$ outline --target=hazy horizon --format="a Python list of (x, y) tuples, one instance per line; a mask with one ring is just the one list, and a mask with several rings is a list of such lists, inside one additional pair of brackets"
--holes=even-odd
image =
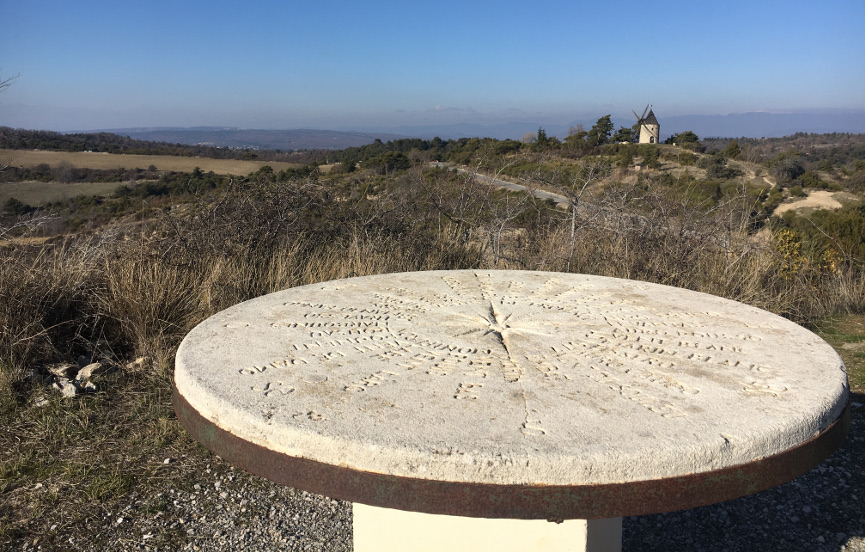
[(62, 131), (118, 128), (219, 126), (264, 129), (384, 130), (410, 126), (498, 125), (520, 120), (547, 126), (594, 120), (606, 113), (625, 120), (651, 102), (660, 118), (759, 112), (780, 113), (865, 113), (865, 66), (860, 62), (865, 40), (859, 28), (865, 17), (865, 4), (858, 1), (831, 0), (817, 5), (810, 2), (727, 2), (717, 5), (671, 2), (649, 7), (634, 0), (607, 4), (556, 2), (535, 6), (517, 2), (436, 3), (434, 7), (392, 2), (371, 3), (323, 2), (293, 6), (271, 1), (251, 5), (232, 2), (150, 2), (145, 5), (102, 2), (6, 2), (0, 8), (6, 27), (0, 41), (0, 79), (21, 75), (0, 96), (0, 125)]

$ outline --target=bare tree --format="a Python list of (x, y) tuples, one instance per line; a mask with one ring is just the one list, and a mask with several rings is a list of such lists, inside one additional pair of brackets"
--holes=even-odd
[(585, 132), (584, 125), (581, 123), (574, 126), (570, 126), (568, 130), (568, 136), (572, 136), (577, 134), (581, 132)]
[(589, 159), (573, 168), (563, 166), (558, 164), (549, 172), (538, 170), (529, 179), (552, 188), (567, 200), (570, 223), (570, 239), (572, 243), (576, 239), (578, 212), (585, 194), (591, 186), (599, 183), (610, 175), (611, 167), (609, 160), (601, 158)]
[(565, 231), (568, 238), (569, 251), (566, 262), (567, 270), (570, 270), (571, 260), (576, 249), (578, 230), (594, 223), (601, 211), (585, 201), (591, 189), (609, 176), (611, 172), (610, 162), (603, 158), (590, 158), (579, 164), (564, 164), (555, 159), (543, 157), (537, 161), (538, 168), (522, 176), (523, 183), (531, 196), (538, 197), (537, 188), (553, 189), (558, 198), (559, 205), (564, 204), (566, 216), (564, 220), (569, 227)]
[(423, 192), (432, 205), (439, 219), (439, 230), (443, 230), (441, 222), (442, 216), (447, 220), (451, 238), (468, 245), (488, 203), (487, 198), (490, 186), (481, 182), (472, 171), (449, 171), (444, 175), (438, 174), (427, 176), (419, 169), (410, 174), (413, 181)]
[(9, 87), (21, 74), (17, 74), (4, 80), (0, 75), (0, 91), (2, 91)]
[[(7, 88), (20, 76), (16, 75), (11, 77), (4, 79), (0, 75), (0, 92), (4, 91)], [(0, 161), (0, 171), (5, 170), (8, 166), (4, 162)]]
[(505, 257), (505, 251), (503, 238), (509, 225), (525, 211), (530, 197), (528, 192), (511, 192), (504, 190), (497, 194), (493, 193), (488, 195), (489, 204), (488, 237), (489, 244), (493, 257), (493, 266), (497, 266), (500, 260)]

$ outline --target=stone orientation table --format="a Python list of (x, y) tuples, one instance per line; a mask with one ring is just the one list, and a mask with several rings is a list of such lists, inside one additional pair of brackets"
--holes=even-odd
[(714, 296), (643, 282), (563, 273), (476, 270), (405, 273), (347, 279), (294, 288), (248, 301), (216, 314), (191, 331), (177, 351), (174, 401), (179, 420), (201, 443), (229, 461), (275, 482), (354, 502), (355, 550), (620, 550), (622, 517), (691, 508), (758, 492), (797, 477), (824, 460), (842, 443), (849, 422), (847, 374), (834, 349), (804, 328), (768, 312)]

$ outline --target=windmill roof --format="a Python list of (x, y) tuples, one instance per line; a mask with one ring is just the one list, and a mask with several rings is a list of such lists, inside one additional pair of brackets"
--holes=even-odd
[(658, 121), (654, 114), (652, 110), (650, 110), (644, 121), (645, 124), (650, 124), (659, 125)]

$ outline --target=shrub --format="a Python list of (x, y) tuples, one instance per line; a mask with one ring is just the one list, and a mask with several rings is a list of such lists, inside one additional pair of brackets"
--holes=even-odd
[(686, 166), (691, 166), (695, 165), (697, 161), (697, 157), (695, 154), (688, 151), (683, 151), (679, 157), (679, 164)]
[(697, 166), (707, 171), (707, 178), (711, 179), (724, 180), (735, 178), (742, 175), (742, 171), (737, 168), (728, 166), (726, 157), (720, 154), (703, 157), (697, 162)]
[(821, 179), (816, 171), (806, 171), (797, 178), (797, 182), (803, 187), (806, 188), (827, 189), (828, 183)]
[(25, 215), (34, 212), (35, 208), (13, 197), (9, 197), (9, 199), (5, 202), (4, 207), (5, 212), (15, 216)]

